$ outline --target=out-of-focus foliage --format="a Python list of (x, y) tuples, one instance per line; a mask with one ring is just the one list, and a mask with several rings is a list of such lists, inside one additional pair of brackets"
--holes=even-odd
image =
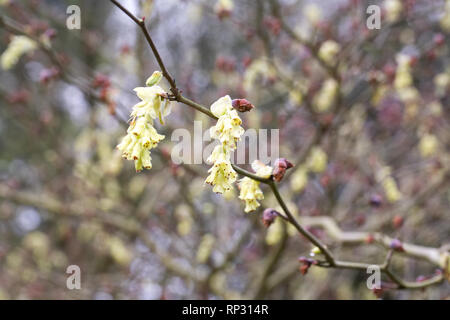
[[(209, 165), (174, 165), (171, 160), (171, 133), (176, 127), (194, 131), (193, 120), (202, 120), (204, 129), (216, 123), (185, 105), (174, 103), (163, 127), (156, 120), (153, 125), (165, 138), (152, 152), (152, 170), (136, 173), (132, 162), (123, 160), (119, 151), (114, 149), (125, 134), (132, 106), (139, 102), (132, 88), (144, 86), (147, 78), (159, 68), (139, 28), (108, 1), (0, 0), (0, 18), (27, 34), (12, 31), (0, 23), (0, 49), (3, 68), (0, 72), (0, 299), (74, 298), (101, 299), (271, 298), (282, 299), (375, 299), (374, 293), (366, 287), (366, 273), (357, 271), (311, 268), (302, 276), (297, 258), (310, 253), (312, 246), (278, 218), (267, 229), (260, 220), (265, 207), (282, 211), (268, 187), (261, 185), (265, 198), (255, 212), (246, 214), (236, 186), (224, 195), (216, 195), (205, 182)], [(280, 155), (295, 164), (278, 186), (295, 217), (332, 217), (343, 230), (381, 232), (405, 242), (438, 248), (450, 241), (449, 141), (450, 137), (450, 0), (417, 1), (370, 1), (382, 6), (381, 30), (366, 29), (368, 0), (321, 1), (183, 0), (120, 1), (138, 16), (145, 16), (151, 35), (183, 94), (208, 106), (222, 96), (249, 99), (256, 107), (250, 112), (241, 114), (243, 128), (280, 128)], [(342, 245), (317, 227), (309, 229), (338, 256), (352, 261), (382, 263), (386, 251), (374, 244)], [(435, 273), (435, 265), (394, 254), (392, 266), (409, 281)], [(448, 298), (448, 281), (421, 291), (383, 291), (383, 298)], [(75, 2), (81, 9), (81, 30), (66, 29), (66, 8)], [(81, 290), (66, 289), (66, 267), (77, 264), (81, 269)], [(169, 88), (164, 79), (159, 85)]]

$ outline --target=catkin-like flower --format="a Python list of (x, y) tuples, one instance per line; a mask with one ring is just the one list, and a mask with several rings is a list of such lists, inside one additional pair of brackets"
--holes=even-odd
[(419, 143), (419, 149), (420, 153), (424, 158), (432, 156), (435, 154), (438, 148), (439, 142), (435, 135), (427, 133), (422, 136)]
[(231, 98), (227, 95), (227, 96), (221, 98), (212, 104), (211, 108), (211, 112), (218, 118), (216, 125), (210, 128), (210, 134), (212, 138), (217, 139), (226, 147), (232, 150), (236, 148), (236, 143), (240, 138), (244, 132), (244, 129), (240, 126), (242, 122), (237, 112), (233, 107)]
[(317, 112), (327, 112), (332, 106), (335, 100), (339, 90), (339, 86), (336, 80), (330, 78), (324, 82), (322, 87), (318, 93), (314, 98), (314, 107)]
[(218, 119), (216, 125), (210, 128), (210, 136), (220, 141), (220, 143), (213, 151), (207, 161), (213, 165), (208, 172), (210, 173), (205, 182), (209, 184), (213, 185), (213, 191), (217, 193), (223, 193), (232, 189), (232, 184), (237, 180), (237, 174), (232, 167), (231, 162), (231, 151), (236, 148), (236, 143), (245, 131), (240, 125), (242, 121), (233, 107), (231, 98), (228, 95), (219, 99), (211, 105), (211, 111)]
[[(240, 193), (239, 198), (245, 201), (245, 212), (249, 212), (253, 211), (261, 205), (258, 201), (264, 199), (264, 195), (262, 191), (259, 186), (260, 182), (250, 178), (244, 176), (239, 182)], [(252, 168), (256, 173), (259, 176), (263, 178), (268, 178), (271, 176), (273, 169), (272, 167), (264, 165), (261, 161), (255, 160), (252, 164)]]
[(249, 212), (253, 211), (261, 205), (258, 201), (264, 199), (264, 195), (259, 186), (259, 182), (247, 177), (243, 177), (239, 182), (240, 192), (239, 199), (244, 200), (245, 202), (245, 212)]
[(402, 198), (402, 194), (398, 188), (396, 181), (394, 179), (391, 174), (391, 168), (389, 167), (383, 167), (376, 173), (376, 177), (377, 179), (381, 184), (384, 190), (387, 199), (390, 203), (394, 203), (398, 201)]
[(443, 30), (450, 32), (450, 0), (446, 0), (444, 11), (444, 14), (440, 21), (440, 24)]
[(217, 193), (223, 193), (232, 189), (232, 184), (237, 180), (237, 174), (232, 167), (230, 159), (230, 155), (228, 150), (222, 145), (217, 145), (213, 152), (207, 161), (213, 163), (213, 166), (207, 171), (210, 173), (205, 182), (209, 184), (213, 185), (213, 191)]
[(386, 0), (384, 4), (384, 8), (385, 6), (387, 20), (392, 23), (392, 22), (396, 22), (399, 18), (403, 9), (402, 1), (398, 0)]
[(340, 45), (336, 42), (332, 40), (326, 40), (321, 46), (318, 54), (321, 59), (327, 64), (330, 65), (334, 65), (334, 62), (336, 58), (336, 56), (340, 51)]
[(151, 149), (156, 147), (159, 142), (164, 139), (164, 135), (160, 135), (153, 126), (153, 120), (157, 118), (163, 123), (164, 117), (170, 113), (169, 102), (163, 98), (165, 94), (164, 90), (160, 87), (156, 85), (160, 80), (160, 72), (156, 72), (147, 80), (147, 84), (153, 85), (149, 87), (139, 87), (134, 89), (138, 96), (142, 101), (135, 105), (131, 113), (131, 119), (127, 134), (122, 140), (117, 147), (122, 153), (123, 158), (134, 161), (136, 171), (140, 172), (143, 168), (151, 170), (152, 166), (150, 152)]
[(397, 90), (401, 90), (411, 86), (413, 82), (413, 80), (411, 72), (411, 57), (407, 55), (403, 54), (398, 54), (396, 58), (397, 64), (398, 64), (395, 77), (394, 84), (394, 85)]
[(37, 43), (31, 39), (26, 36), (13, 36), (11, 41), (7, 49), (3, 53), (0, 58), (0, 62), (1, 66), (4, 70), (8, 70), (12, 68), (18, 61), (23, 54), (30, 52), (37, 48)]
[(314, 147), (311, 151), (311, 153), (307, 160), (307, 166), (309, 170), (315, 173), (320, 173), (324, 171), (327, 167), (327, 156), (325, 152), (319, 147)]

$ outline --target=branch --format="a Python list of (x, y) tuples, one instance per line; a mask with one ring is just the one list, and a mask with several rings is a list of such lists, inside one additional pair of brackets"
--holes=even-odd
[[(319, 266), (349, 269), (366, 269), (370, 265), (365, 263), (349, 262), (335, 260), (332, 253), (321, 241), (299, 224), (289, 210), (280, 194), (277, 186), (272, 178), (265, 179), (234, 165), (233, 166), (236, 172), (265, 184), (269, 185), (272, 191), (284, 212), (285, 216), (281, 215), (282, 218), (294, 226), (300, 234), (301, 234), (313, 244), (318, 247), (326, 259), (326, 263), (320, 261)], [(209, 116), (214, 119), (217, 119), (208, 108), (182, 96), (180, 91), (176, 86), (175, 82), (168, 72), (154, 43), (145, 25), (144, 19), (139, 19), (130, 12), (115, 0), (110, 1), (126, 14), (141, 28), (150, 47), (164, 75), (171, 87), (170, 89), (173, 95), (170, 99), (176, 101), (183, 103)], [(440, 282), (444, 279), (443, 273), (424, 281), (411, 283), (401, 280), (394, 275), (388, 268), (388, 262), (379, 266), (398, 286), (398, 288), (420, 288)], [(317, 54), (318, 48), (309, 43), (306, 43), (296, 35), (284, 21), (280, 19), (283, 27), (291, 37), (309, 48), (318, 61), (339, 84), (341, 80), (336, 68), (332, 68), (325, 63)], [(421, 251), (419, 246), (410, 245), (406, 245), (409, 250), (415, 253), (422, 252), (419, 256), (423, 258), (423, 251)], [(276, 15), (281, 18), (275, 1), (272, 1)], [(340, 90), (337, 105), (338, 109), (342, 104)], [(444, 264), (448, 264), (448, 257), (447, 257)], [(335, 225), (333, 231), (339, 230)]]

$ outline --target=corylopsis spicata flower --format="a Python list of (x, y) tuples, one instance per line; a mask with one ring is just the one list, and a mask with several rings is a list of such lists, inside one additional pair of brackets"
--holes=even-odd
[(8, 70), (12, 68), (18, 61), (23, 54), (30, 52), (37, 48), (37, 43), (31, 39), (25, 36), (13, 36), (11, 41), (7, 49), (3, 53), (0, 58), (0, 62), (1, 66), (4, 70)]
[[(257, 200), (264, 200), (264, 195), (262, 191), (259, 186), (260, 182), (247, 177), (243, 177), (239, 182), (240, 192), (239, 198), (245, 201), (245, 212), (249, 212), (253, 211), (258, 208), (261, 204)], [(261, 161), (255, 160), (252, 164), (252, 168), (256, 173), (259, 176), (263, 178), (268, 178), (271, 176), (273, 169), (269, 166), (264, 165)]]
[(156, 147), (159, 142), (164, 139), (164, 135), (160, 135), (153, 126), (153, 120), (157, 118), (162, 124), (165, 118), (170, 112), (168, 100), (164, 98), (165, 94), (164, 90), (157, 85), (161, 79), (160, 72), (154, 72), (152, 76), (147, 80), (147, 84), (152, 84), (148, 87), (139, 87), (134, 89), (138, 96), (142, 101), (135, 105), (131, 113), (131, 118), (130, 125), (125, 136), (117, 147), (121, 151), (124, 158), (135, 162), (135, 168), (137, 172), (141, 171), (143, 168), (148, 169), (152, 169), (150, 150)]
[(211, 105), (211, 111), (218, 119), (216, 125), (210, 128), (211, 137), (219, 140), (221, 144), (215, 147), (207, 161), (214, 165), (207, 171), (210, 173), (205, 182), (214, 186), (213, 191), (217, 193), (223, 193), (232, 189), (232, 184), (237, 180), (237, 174), (232, 167), (231, 162), (231, 151), (236, 148), (236, 143), (244, 132), (244, 130), (240, 125), (242, 121), (233, 107), (231, 98), (228, 95), (219, 99)]

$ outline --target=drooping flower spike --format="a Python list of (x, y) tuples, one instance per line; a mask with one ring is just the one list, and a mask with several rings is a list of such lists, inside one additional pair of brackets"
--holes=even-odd
[(162, 77), (161, 72), (155, 71), (146, 83), (149, 87), (139, 87), (134, 89), (138, 96), (142, 101), (135, 105), (131, 113), (130, 125), (125, 136), (117, 147), (122, 153), (122, 155), (125, 159), (134, 161), (137, 173), (143, 169), (151, 169), (152, 165), (151, 161), (150, 150), (156, 147), (159, 142), (164, 139), (164, 135), (160, 135), (153, 126), (153, 120), (157, 118), (163, 125), (164, 121), (164, 117), (170, 114), (169, 101), (164, 98), (166, 94), (164, 90), (157, 85)]
[[(250, 178), (244, 177), (239, 181), (240, 193), (239, 198), (245, 201), (245, 212), (249, 212), (253, 211), (258, 208), (260, 204), (258, 200), (264, 200), (264, 195), (262, 191), (259, 186), (260, 182)], [(272, 175), (273, 169), (272, 167), (264, 165), (263, 163), (256, 159), (252, 164), (252, 168), (256, 173), (256, 174), (262, 178), (268, 178)]]
[(216, 146), (207, 161), (213, 165), (208, 172), (210, 173), (205, 182), (209, 184), (213, 185), (213, 191), (219, 193), (223, 193), (232, 189), (232, 184), (237, 180), (237, 174), (231, 164), (231, 151), (236, 149), (236, 145), (245, 130), (240, 126), (242, 121), (236, 111), (233, 107), (231, 98), (227, 95), (219, 99), (211, 105), (211, 111), (218, 119), (216, 125), (210, 128), (210, 133), (211, 137), (220, 141), (220, 144)]

